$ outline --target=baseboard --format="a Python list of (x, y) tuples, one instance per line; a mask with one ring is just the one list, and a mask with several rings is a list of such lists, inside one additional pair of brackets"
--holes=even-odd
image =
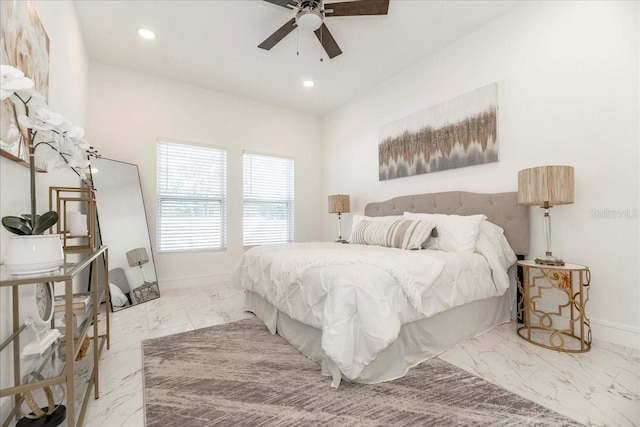
[(208, 286), (228, 282), (231, 277), (231, 272), (225, 272), (223, 273), (218, 273), (194, 276), (187, 276), (160, 280), (159, 284), (161, 291), (165, 289), (172, 289), (189, 287), (200, 286)]
[(607, 321), (591, 318), (592, 334), (593, 341), (603, 341), (616, 344), (635, 349), (640, 349), (640, 329)]

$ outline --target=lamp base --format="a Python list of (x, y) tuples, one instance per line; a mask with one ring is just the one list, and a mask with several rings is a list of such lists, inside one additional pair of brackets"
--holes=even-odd
[(344, 244), (349, 243), (347, 241), (341, 238), (339, 238), (335, 240), (335, 243), (342, 243)]
[(539, 257), (535, 259), (535, 263), (538, 264), (544, 265), (559, 266), (564, 266), (565, 262), (561, 259), (553, 256), (545, 256), (543, 257)]

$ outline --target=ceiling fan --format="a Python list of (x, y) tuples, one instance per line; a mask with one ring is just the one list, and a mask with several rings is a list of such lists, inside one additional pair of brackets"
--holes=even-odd
[(328, 17), (367, 15), (386, 15), (388, 12), (389, 0), (357, 0), (332, 3), (326, 3), (322, 0), (264, 0), (264, 1), (292, 10), (296, 11), (295, 17), (287, 22), (259, 45), (261, 49), (269, 50), (296, 28), (313, 30), (329, 57), (333, 58), (343, 53), (324, 23), (324, 19)]

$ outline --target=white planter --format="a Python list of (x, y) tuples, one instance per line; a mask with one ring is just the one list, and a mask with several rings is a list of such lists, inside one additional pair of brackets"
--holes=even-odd
[(16, 275), (45, 273), (56, 270), (64, 263), (64, 255), (60, 236), (56, 234), (48, 234), (46, 235), (19, 235), (10, 236), (5, 259), (5, 266), (11, 273)]

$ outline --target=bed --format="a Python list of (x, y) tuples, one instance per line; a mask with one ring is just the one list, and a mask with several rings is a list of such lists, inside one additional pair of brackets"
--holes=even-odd
[[(428, 245), (424, 250), (408, 250), (370, 245), (327, 243), (298, 243), (255, 247), (246, 251), (231, 278), (234, 286), (245, 291), (245, 308), (263, 321), (271, 333), (277, 333), (302, 353), (321, 364), (323, 374), (332, 377), (331, 386), (336, 387), (344, 380), (369, 384), (401, 378), (412, 367), (461, 342), (508, 321), (515, 298), (512, 267), (509, 276), (507, 270), (515, 261), (515, 254), (525, 255), (529, 247), (529, 220), (527, 207), (517, 205), (517, 193), (479, 194), (462, 191), (396, 197), (388, 201), (367, 204), (364, 212), (367, 225), (377, 223), (372, 217), (406, 216), (405, 212), (437, 214), (458, 215), (472, 218), (484, 215), (476, 243), (470, 252), (447, 252)], [(430, 238), (425, 242), (437, 242), (438, 238)], [(429, 219), (443, 216), (433, 214)]]

